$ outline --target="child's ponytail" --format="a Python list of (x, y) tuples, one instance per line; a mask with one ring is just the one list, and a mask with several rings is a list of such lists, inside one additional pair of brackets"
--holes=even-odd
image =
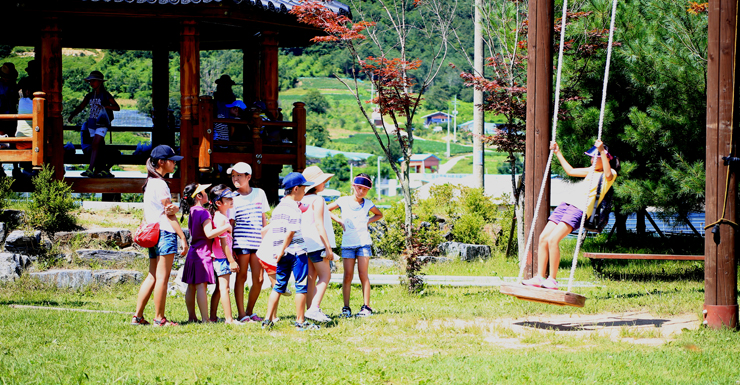
[(142, 188), (143, 191), (146, 191), (146, 187), (148, 183), (149, 178), (157, 179), (166, 180), (157, 170), (159, 160), (151, 157), (146, 160), (147, 180), (144, 184)]
[(194, 183), (189, 184), (183, 189), (181, 202), (180, 207), (181, 215), (180, 222), (182, 223), (184, 219), (184, 215), (190, 211), (190, 208), (195, 204), (194, 199), (192, 195), (196, 190), (198, 188), (198, 184)]

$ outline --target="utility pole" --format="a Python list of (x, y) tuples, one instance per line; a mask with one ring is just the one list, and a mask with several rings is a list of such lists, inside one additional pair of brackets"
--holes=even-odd
[(447, 141), (446, 139), (447, 144), (447, 148), (446, 155), (447, 153), (447, 158), (449, 158), (451, 154), (450, 149), (450, 122), (451, 118), (450, 114), (449, 105), (448, 106), (447, 126)]
[[(483, 91), (474, 87), (474, 113), (473, 136), (473, 174), (475, 183), (478, 188), (484, 188), (484, 155), (482, 137), (484, 133), (484, 114), (481, 108), (483, 101)], [(484, 76), (483, 57), (482, 14), (483, 0), (475, 0), (474, 41), (474, 72), (476, 76)]]
[(456, 127), (457, 129), (456, 118), (458, 113), (457, 108), (457, 99), (455, 94), (454, 99), (454, 104), (453, 115), (454, 119), (453, 130), (454, 135), (453, 133), (454, 142), (457, 143), (456, 134)]

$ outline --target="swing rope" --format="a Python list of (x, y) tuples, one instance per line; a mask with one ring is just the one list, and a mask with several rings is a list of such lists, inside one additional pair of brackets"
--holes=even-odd
[[(600, 141), (603, 130), (603, 123), (605, 111), (606, 97), (611, 58), (613, 47), (613, 36), (615, 28), (615, 24), (617, 4), (617, 0), (613, 0), (605, 70), (602, 92), (602, 96), (598, 129), (598, 138)], [(552, 141), (556, 141), (557, 116), (558, 116), (560, 99), (560, 89), (565, 29), (567, 10), (567, 0), (564, 0), (563, 9), (563, 13), (561, 21), (561, 31), (558, 61), (558, 66), (556, 82), (556, 93), (552, 132)], [(544, 190), (545, 184), (551, 164), (554, 151), (550, 150), (534, 214), (534, 218), (531, 224), (524, 253), (520, 261), (520, 270), (517, 282), (521, 283), (526, 265), (524, 260), (531, 246), (534, 231), (534, 227), (544, 194)], [(571, 269), (567, 291), (571, 292), (575, 272), (577, 265), (577, 257), (579, 253), (581, 244), (584, 238), (583, 233), (586, 215), (586, 211), (583, 211), (580, 224), (578, 236)], [(586, 193), (586, 201), (588, 201), (588, 194), (593, 187), (592, 182), (594, 171), (595, 163), (590, 167), (586, 181), (590, 187)]]

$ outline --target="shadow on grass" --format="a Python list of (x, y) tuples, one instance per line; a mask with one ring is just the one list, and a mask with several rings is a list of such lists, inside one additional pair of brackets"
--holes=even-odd
[(594, 328), (609, 327), (625, 327), (644, 326), (651, 325), (655, 327), (660, 327), (670, 320), (664, 319), (641, 319), (639, 320), (623, 320), (611, 321), (595, 322), (573, 323), (569, 322), (563, 323), (556, 323), (532, 321), (517, 322), (515, 325), (545, 330), (566, 331), (586, 331)]
[(71, 307), (82, 307), (86, 305), (90, 304), (90, 302), (80, 301), (65, 301), (61, 302), (52, 300), (25, 300), (22, 299), (18, 300), (0, 300), (0, 306), (21, 305), (32, 306), (36, 306)]
[(613, 280), (626, 280), (643, 282), (648, 281), (678, 281), (683, 280), (687, 281), (700, 282), (704, 280), (704, 267), (702, 262), (689, 261), (658, 261), (636, 260), (600, 260), (591, 262), (596, 273), (602, 278)]
[(609, 295), (608, 293), (605, 295), (593, 297), (593, 299), (609, 300), (610, 299), (630, 299), (643, 297), (647, 297), (668, 295), (672, 295), (681, 292), (689, 292), (704, 293), (704, 288), (690, 288), (692, 289), (680, 290), (676, 289), (668, 291), (658, 290), (657, 289), (650, 292), (646, 291), (630, 293), (618, 294)]

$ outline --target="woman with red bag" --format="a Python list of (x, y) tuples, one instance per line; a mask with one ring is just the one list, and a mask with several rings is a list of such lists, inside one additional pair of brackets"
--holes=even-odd
[(146, 325), (150, 324), (143, 317), (144, 310), (153, 292), (155, 306), (154, 326), (172, 326), (177, 324), (167, 320), (164, 315), (168, 284), (175, 253), (177, 252), (177, 236), (181, 239), (184, 247), (180, 255), (187, 256), (188, 248), (187, 240), (176, 218), (178, 207), (172, 203), (170, 190), (164, 175), (174, 172), (176, 163), (182, 159), (172, 148), (166, 145), (160, 145), (153, 149), (146, 165), (148, 174), (147, 181), (144, 185), (144, 219), (147, 224), (159, 223), (159, 239), (156, 246), (149, 248), (149, 255), (150, 259), (149, 272), (140, 289), (138, 295), (136, 312), (131, 322), (132, 325)]

